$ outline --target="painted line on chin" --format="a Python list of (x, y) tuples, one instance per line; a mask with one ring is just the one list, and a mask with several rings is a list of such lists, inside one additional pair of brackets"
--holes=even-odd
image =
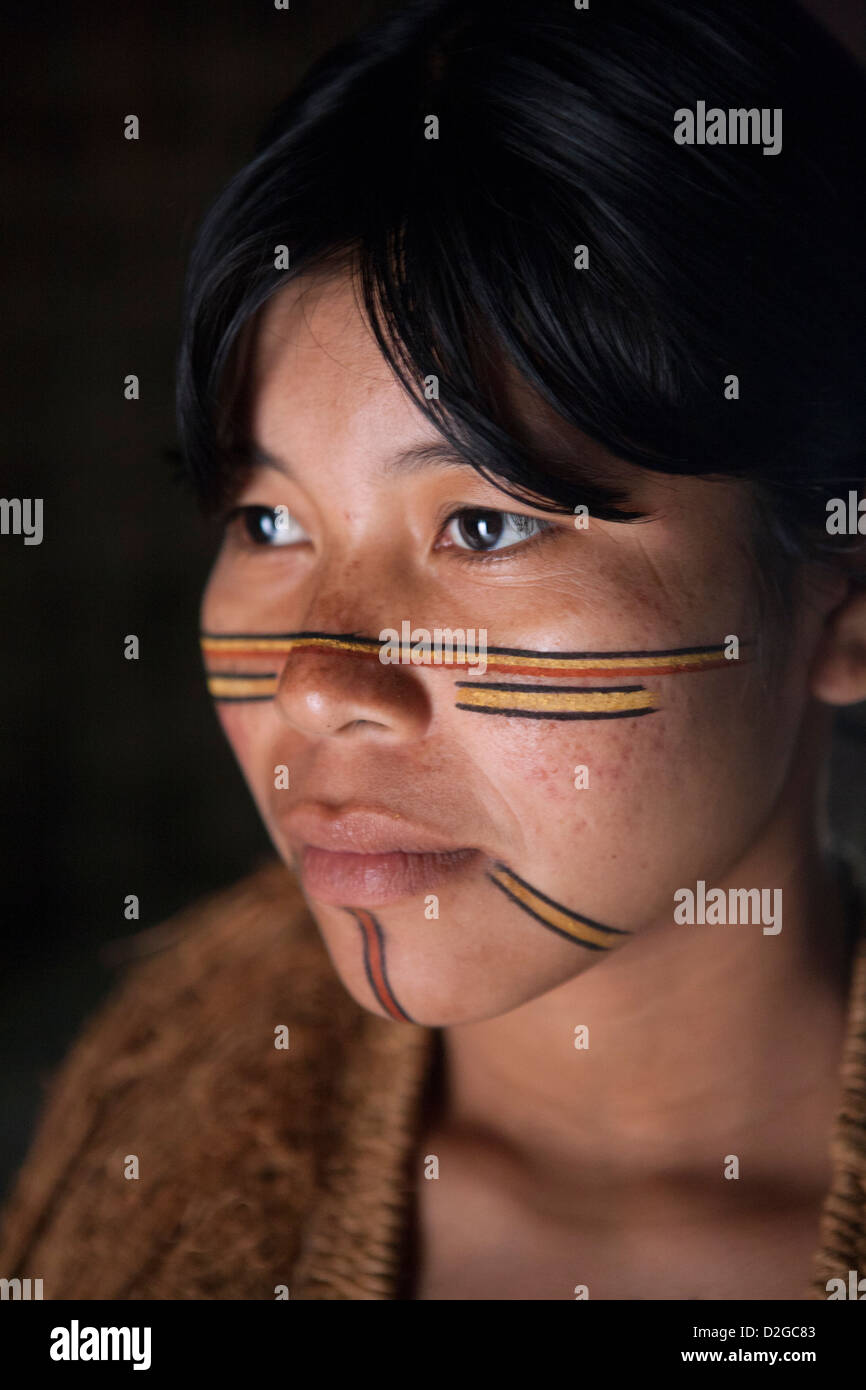
[(398, 1002), (389, 982), (386, 966), (386, 946), (384, 933), (378, 921), (369, 911), (346, 908), (361, 929), (363, 945), (363, 957), (366, 976), (377, 1001), (390, 1017), (398, 1021), (414, 1023), (415, 1021)]

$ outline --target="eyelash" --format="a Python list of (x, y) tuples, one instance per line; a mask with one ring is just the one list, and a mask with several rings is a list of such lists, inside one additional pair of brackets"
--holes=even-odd
[(234, 529), (241, 534), (241, 543), (245, 549), (256, 550), (276, 550), (289, 547), (273, 546), (258, 542), (250, 535), (245, 524), (246, 520), (256, 515), (274, 518), (276, 514), (276, 508), (270, 507), (263, 504), (247, 504), (233, 507), (220, 518), (224, 532), (229, 533)]
[(440, 527), (437, 540), (441, 538), (454, 521), (466, 516), (491, 515), (499, 516), (504, 521), (520, 521), (533, 524), (538, 528), (532, 535), (500, 550), (477, 551), (452, 544), (444, 548), (451, 550), (463, 561), (471, 563), (496, 563), (506, 561), (518, 553), (522, 555), (546, 542), (557, 529), (554, 523), (527, 514), (507, 512), (495, 509), (477, 508), (460, 508), (448, 515)]
[[(492, 508), (462, 507), (448, 514), (440, 524), (437, 534), (437, 545), (453, 522), (463, 517), (493, 515), (502, 518), (503, 522), (518, 521), (534, 525), (538, 528), (533, 535), (500, 550), (474, 550), (453, 543), (442, 548), (454, 551), (459, 558), (473, 563), (495, 563), (511, 557), (518, 551), (522, 554), (546, 542), (558, 528), (554, 523), (528, 514), (507, 512)], [(264, 544), (253, 539), (242, 523), (254, 515), (273, 515), (275, 509), (261, 504), (248, 504), (233, 507), (220, 518), (223, 528), (227, 533), (236, 522), (242, 537), (241, 545), (250, 550), (278, 550), (285, 547)]]

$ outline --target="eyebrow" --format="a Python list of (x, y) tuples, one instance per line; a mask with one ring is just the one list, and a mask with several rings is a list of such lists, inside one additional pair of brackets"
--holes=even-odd
[[(385, 458), (379, 465), (379, 472), (385, 476), (390, 476), (400, 472), (414, 472), (433, 467), (456, 467), (476, 473), (476, 471), (469, 462), (445, 442), (433, 441), (416, 445)], [(238, 451), (241, 457), (249, 463), (273, 468), (294, 481), (296, 476), (290, 464), (285, 460), (273, 454), (254, 442)]]
[[(386, 477), (402, 472), (410, 473), (436, 467), (458, 469), (469, 472), (496, 487), (496, 480), (483, 474), (445, 440), (441, 439), (420, 443), (383, 459), (377, 465), (379, 474)], [(627, 510), (624, 506), (629, 494), (623, 486), (591, 480), (591, 476), (585, 476), (581, 485), (591, 513), (602, 519), (626, 522), (648, 519), (648, 512)], [(266, 466), (274, 469), (290, 480), (297, 481), (297, 475), (288, 461), (273, 454), (256, 441), (250, 441), (231, 450), (236, 461), (247, 466)], [(567, 506), (528, 498), (520, 503), (556, 515), (567, 515), (571, 509)], [(554, 451), (547, 454), (547, 461), (561, 465), (565, 456)], [(569, 456), (568, 461), (573, 468), (575, 460)]]

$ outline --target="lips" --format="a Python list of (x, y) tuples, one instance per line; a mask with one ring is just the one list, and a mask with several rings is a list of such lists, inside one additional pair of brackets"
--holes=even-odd
[(337, 906), (379, 907), (431, 891), (458, 872), (465, 870), (469, 863), (478, 857), (478, 851), (472, 849), (426, 854), (396, 852), (375, 854), (337, 853), (308, 846), (301, 853), (301, 875), (304, 887), (312, 897)]
[(313, 898), (338, 906), (378, 907), (432, 891), (452, 877), (465, 872), (480, 855), (478, 848), (456, 845), (453, 839), (421, 827), (387, 810), (362, 806), (330, 808), (314, 803), (298, 805), (279, 819), (285, 838), (295, 853), (305, 891)]

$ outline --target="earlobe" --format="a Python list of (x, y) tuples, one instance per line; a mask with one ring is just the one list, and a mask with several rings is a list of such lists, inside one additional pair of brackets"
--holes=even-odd
[(866, 588), (852, 586), (846, 599), (828, 616), (811, 672), (810, 689), (815, 698), (831, 705), (847, 705), (866, 700)]

